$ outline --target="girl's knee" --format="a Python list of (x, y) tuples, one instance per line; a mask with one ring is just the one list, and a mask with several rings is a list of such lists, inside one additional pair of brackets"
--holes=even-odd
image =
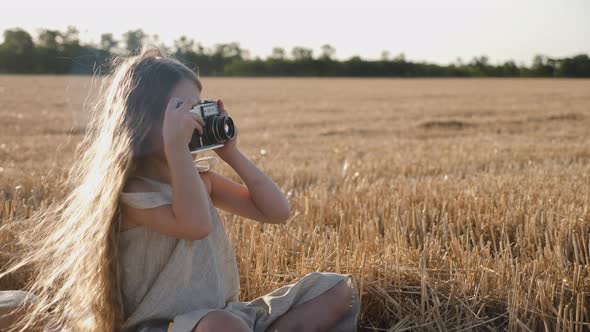
[(202, 318), (198, 322), (191, 332), (223, 332), (227, 331), (236, 332), (251, 332), (252, 330), (248, 327), (244, 321), (235, 315), (230, 312), (226, 311), (217, 310), (208, 313)]

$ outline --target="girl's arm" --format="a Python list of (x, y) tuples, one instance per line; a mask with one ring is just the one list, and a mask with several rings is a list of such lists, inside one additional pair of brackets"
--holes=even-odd
[[(285, 223), (290, 216), (290, 210), (288, 201), (281, 191), (267, 175), (260, 170), (237, 149), (238, 128), (236, 127), (232, 138), (224, 143), (223, 147), (214, 150), (218, 156), (231, 166), (244, 182), (245, 186), (212, 171), (205, 172), (207, 181), (211, 184), (211, 199), (214, 205), (227, 211), (250, 219), (268, 223)], [(218, 105), (221, 111), (220, 116), (227, 115), (223, 102), (218, 100)]]
[[(188, 145), (194, 130), (198, 130), (202, 135), (204, 122), (199, 116), (190, 112), (190, 108), (198, 103), (198, 99), (194, 98), (184, 100), (173, 97), (169, 102), (164, 117), (162, 128), (162, 133), (165, 156), (169, 167), (173, 194), (172, 210), (178, 226), (187, 230), (191, 237), (197, 239), (206, 237), (212, 228), (211, 218), (209, 210), (209, 201), (204, 183), (195, 171), (195, 166)], [(181, 101), (181, 106), (177, 106)]]
[[(170, 99), (165, 114), (162, 129), (164, 152), (170, 172), (172, 191), (172, 204), (166, 204), (149, 209), (126, 207), (123, 213), (130, 223), (141, 224), (157, 232), (179, 238), (198, 240), (207, 236), (212, 228), (208, 194), (206, 185), (195, 171), (195, 165), (188, 144), (195, 129), (202, 133), (203, 120), (196, 114), (189, 112), (190, 108), (198, 103), (198, 99), (183, 100), (175, 97)], [(143, 192), (147, 190), (139, 180), (139, 183), (133, 182), (128, 184), (127, 192)], [(178, 102), (182, 102), (181, 106), (177, 108)]]
[[(209, 185), (196, 173), (193, 161), (187, 146), (185, 151), (173, 149), (167, 149), (166, 154), (171, 172), (173, 197), (171, 204), (165, 204), (150, 208), (139, 208), (123, 204), (122, 210), (123, 218), (130, 224), (142, 225), (156, 232), (173, 237), (194, 240), (200, 240), (208, 235), (212, 227), (209, 209), (208, 192)], [(152, 191), (152, 185), (136, 179), (130, 179), (124, 189), (124, 193), (144, 193)]]
[(211, 230), (212, 226), (206, 187), (200, 176), (195, 171), (195, 166), (188, 145), (178, 146), (171, 147), (165, 146), (165, 153), (171, 173), (171, 182), (173, 194), (173, 203), (171, 207), (178, 222), (183, 224), (190, 229), (193, 238), (198, 239), (206, 237)]
[(250, 219), (268, 223), (284, 223), (290, 216), (290, 210), (288, 201), (281, 191), (269, 177), (259, 169), (246, 157), (236, 148), (225, 154), (221, 155), (223, 160), (233, 168), (246, 185), (241, 184), (212, 171), (208, 171), (203, 174), (211, 184), (211, 198), (215, 206), (227, 211)]

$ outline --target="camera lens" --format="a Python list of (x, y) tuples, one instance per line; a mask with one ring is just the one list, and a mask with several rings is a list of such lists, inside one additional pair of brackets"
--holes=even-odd
[(227, 139), (231, 139), (234, 135), (235, 129), (233, 121), (230, 117), (225, 117), (224, 120), (224, 132)]
[(212, 122), (212, 129), (213, 137), (216, 142), (220, 143), (232, 138), (234, 135), (235, 130), (234, 126), (233, 121), (230, 117), (226, 116), (224, 117), (216, 117)]

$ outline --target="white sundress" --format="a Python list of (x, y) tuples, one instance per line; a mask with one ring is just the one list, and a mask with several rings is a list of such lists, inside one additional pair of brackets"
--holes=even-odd
[[(294, 283), (286, 285), (248, 302), (238, 301), (239, 289), (239, 278), (236, 260), (231, 245), (216, 209), (209, 197), (209, 204), (213, 227), (209, 235), (201, 240), (179, 239), (156, 232), (142, 226), (138, 226), (119, 233), (119, 260), (121, 293), (125, 319), (121, 332), (190, 332), (202, 317), (213, 310), (227, 310), (243, 319), (253, 331), (264, 331), (277, 319), (294, 306), (310, 300), (328, 290), (342, 280), (346, 280), (353, 289), (351, 312), (337, 324), (333, 331), (356, 331), (357, 322), (360, 309), (356, 285), (351, 275), (325, 272), (314, 272), (307, 274)], [(136, 208), (151, 208), (166, 204), (172, 204), (172, 187), (168, 184), (144, 177), (137, 177), (160, 189), (156, 192), (121, 193), (121, 202)], [(197, 164), (199, 172), (209, 170)]]

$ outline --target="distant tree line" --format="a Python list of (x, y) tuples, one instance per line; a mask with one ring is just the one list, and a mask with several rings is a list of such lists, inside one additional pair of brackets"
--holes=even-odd
[(486, 56), (476, 57), (464, 64), (460, 59), (454, 64), (444, 65), (407, 61), (402, 53), (392, 57), (387, 51), (383, 52), (380, 60), (365, 60), (357, 56), (344, 60), (334, 60), (335, 50), (331, 45), (322, 45), (321, 54), (315, 57), (311, 48), (295, 47), (289, 52), (282, 48), (277, 47), (272, 50), (272, 54), (265, 59), (258, 57), (252, 58), (247, 50), (240, 47), (239, 43), (220, 43), (208, 48), (188, 37), (182, 36), (174, 41), (174, 45), (170, 47), (160, 42), (157, 35), (149, 35), (140, 29), (127, 31), (118, 40), (110, 33), (102, 34), (99, 43), (80, 43), (79, 32), (75, 27), (70, 26), (64, 31), (40, 29), (35, 39), (25, 30), (18, 28), (5, 30), (3, 34), (4, 39), (0, 47), (0, 73), (27, 73), (78, 74), (109, 73), (109, 61), (113, 56), (134, 54), (146, 43), (156, 44), (204, 76), (330, 76), (369, 77), (590, 77), (590, 59), (588, 55), (582, 54), (564, 58), (552, 58), (542, 55), (536, 55), (531, 66), (517, 65), (513, 60), (496, 65), (491, 64)]

